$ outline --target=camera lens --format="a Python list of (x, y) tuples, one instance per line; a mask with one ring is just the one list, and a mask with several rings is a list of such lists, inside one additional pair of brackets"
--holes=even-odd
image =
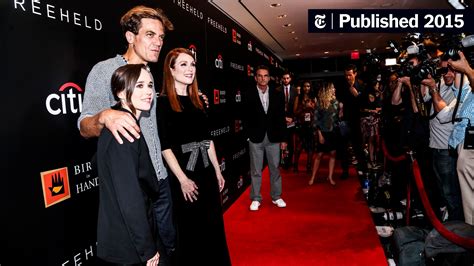
[(449, 58), (455, 61), (460, 59), (458, 52), (458, 49), (452, 48), (450, 49), (448, 49), (446, 53), (448, 57)]

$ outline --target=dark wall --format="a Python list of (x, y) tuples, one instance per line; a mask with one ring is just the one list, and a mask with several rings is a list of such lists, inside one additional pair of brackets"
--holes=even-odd
[(282, 71), (281, 62), (258, 41), (205, 1), (192, 0), (128, 1), (124, 0), (78, 1), (44, 0), (5, 0), (0, 3), (1, 48), (5, 62), (0, 67), (2, 90), (2, 135), (3, 139), (1, 165), (3, 182), (2, 186), (2, 215), (1, 234), (4, 245), (0, 254), (0, 265), (93, 265), (96, 260), (96, 229), (99, 177), (89, 161), (96, 150), (96, 139), (82, 139), (75, 123), (80, 113), (86, 78), (92, 66), (97, 62), (125, 52), (126, 47), (119, 24), (120, 16), (135, 5), (141, 4), (163, 8), (177, 29), (168, 34), (158, 63), (150, 65), (157, 82), (157, 88), (161, 87), (162, 65), (166, 52), (176, 47), (192, 48), (196, 53), (200, 88), (210, 99), (209, 115), (212, 121), (211, 133), (215, 138), (218, 157), (227, 185), (222, 194), (222, 204), (226, 210), (250, 183), (249, 176), (248, 150), (238, 110), (241, 92), (254, 85), (253, 70), (259, 63), (272, 66), (273, 81)]

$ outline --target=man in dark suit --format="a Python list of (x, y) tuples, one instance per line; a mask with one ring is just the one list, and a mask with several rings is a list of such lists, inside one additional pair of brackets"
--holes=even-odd
[(283, 92), (271, 88), (267, 85), (270, 79), (268, 66), (257, 66), (255, 78), (257, 87), (251, 88), (243, 95), (244, 117), (243, 121), (245, 130), (249, 139), (250, 166), (251, 174), (251, 186), (250, 197), (252, 201), (249, 209), (256, 212), (261, 204), (262, 198), (260, 191), (261, 186), (264, 155), (266, 155), (270, 176), (272, 202), (280, 208), (286, 207), (286, 203), (281, 197), (282, 190), (281, 177), (279, 170), (280, 154), (280, 148), (286, 149), (286, 144), (285, 139), (286, 132), (285, 111), (285, 101)]
[(342, 136), (341, 147), (339, 152), (341, 156), (341, 164), (343, 171), (340, 179), (346, 179), (348, 176), (349, 163), (350, 159), (349, 158), (348, 147), (350, 141), (358, 163), (358, 170), (363, 172), (366, 170), (366, 166), (362, 143), (362, 135), (360, 125), (360, 114), (361, 106), (365, 98), (365, 88), (357, 79), (357, 66), (350, 64), (345, 69), (344, 75), (346, 82), (336, 92), (338, 100), (343, 103), (343, 119), (349, 128), (349, 132), (347, 136)]
[(286, 161), (282, 162), (283, 168), (288, 169), (292, 164), (296, 168), (293, 170), (297, 171), (297, 161), (293, 162), (294, 141), (295, 127), (294, 110), (293, 110), (295, 98), (297, 97), (297, 92), (295, 86), (291, 84), (292, 77), (289, 71), (285, 71), (282, 76), (281, 80), (282, 84), (277, 90), (284, 93), (285, 101), (285, 117), (287, 129), (286, 132), (287, 152), (287, 156), (284, 157)]

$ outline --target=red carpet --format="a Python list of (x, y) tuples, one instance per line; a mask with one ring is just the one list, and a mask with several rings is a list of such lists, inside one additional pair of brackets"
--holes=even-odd
[[(227, 239), (233, 266), (305, 265), (387, 265), (386, 259), (359, 184), (354, 171), (349, 179), (345, 180), (334, 179), (337, 183), (336, 187), (332, 187), (326, 180), (327, 174), (327, 158), (324, 158), (318, 175), (319, 179), (312, 186), (308, 186), (309, 175), (302, 171), (305, 164), (301, 164), (299, 174), (294, 174), (290, 171), (282, 170), (283, 186), (283, 193), (282, 197), (287, 203), (287, 207), (281, 209), (272, 204), (269, 192), (269, 184), (268, 171), (265, 169), (262, 185), (262, 195), (264, 199), (259, 211), (253, 212), (249, 211), (249, 189), (224, 213)], [(340, 176), (340, 169), (336, 169), (335, 177)]]

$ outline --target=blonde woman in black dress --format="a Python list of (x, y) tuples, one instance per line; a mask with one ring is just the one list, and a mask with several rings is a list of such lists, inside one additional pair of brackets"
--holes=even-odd
[(336, 183), (333, 179), (333, 176), (336, 158), (336, 152), (338, 137), (337, 127), (341, 113), (339, 109), (343, 106), (336, 100), (335, 93), (335, 86), (331, 83), (326, 83), (320, 90), (318, 94), (318, 104), (315, 113), (314, 123), (315, 127), (315, 137), (318, 142), (316, 157), (314, 159), (312, 175), (308, 183), (309, 185), (313, 185), (324, 152), (325, 153), (329, 153), (329, 172), (327, 178), (331, 185), (336, 185)]

